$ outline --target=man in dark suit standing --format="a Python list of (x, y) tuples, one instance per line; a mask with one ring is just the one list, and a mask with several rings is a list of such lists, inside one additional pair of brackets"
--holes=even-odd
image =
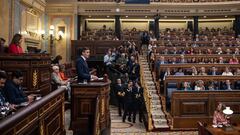
[(133, 90), (132, 92), (133, 86), (133, 82), (130, 80), (128, 83), (128, 85), (123, 94), (124, 96), (124, 112), (122, 121), (125, 122), (125, 120), (128, 114), (128, 121), (131, 122), (131, 117), (133, 108), (132, 110), (133, 103), (132, 105), (133, 99)]
[(139, 82), (137, 82), (136, 81), (135, 86), (133, 89), (133, 96), (134, 94), (133, 98), (134, 96), (133, 101), (133, 123), (135, 123), (136, 117), (136, 113), (139, 112), (139, 122), (142, 122), (143, 112), (142, 106), (143, 104), (144, 99), (143, 98), (143, 89), (139, 84)]
[(115, 87), (117, 97), (118, 103), (118, 110), (119, 116), (122, 116), (122, 110), (124, 110), (124, 84), (123, 86), (122, 82), (120, 78), (118, 80), (117, 78), (117, 83)]
[(77, 73), (78, 77), (78, 82), (85, 82), (85, 80), (88, 81), (92, 80), (90, 79), (94, 80), (97, 80), (98, 78), (98, 77), (94, 75), (90, 75), (90, 72), (87, 64), (86, 59), (89, 58), (90, 54), (90, 52), (89, 48), (85, 47), (81, 50), (80, 54), (81, 52), (81, 56), (77, 59), (76, 64)]
[(140, 76), (140, 66), (137, 62), (137, 60), (134, 60), (131, 67), (130, 68), (129, 74), (130, 76), (129, 75), (130, 80), (134, 81), (138, 81), (138, 80)]

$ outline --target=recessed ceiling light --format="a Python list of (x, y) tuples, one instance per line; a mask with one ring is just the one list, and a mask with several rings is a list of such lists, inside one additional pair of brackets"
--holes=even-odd
[(128, 18), (128, 16), (125, 17)]
[(116, 12), (120, 12), (120, 9), (118, 8), (116, 8)]

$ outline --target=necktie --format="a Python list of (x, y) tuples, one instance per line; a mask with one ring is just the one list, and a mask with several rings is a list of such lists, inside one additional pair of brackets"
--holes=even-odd
[(84, 61), (87, 68), (88, 66), (88, 65), (85, 59)]

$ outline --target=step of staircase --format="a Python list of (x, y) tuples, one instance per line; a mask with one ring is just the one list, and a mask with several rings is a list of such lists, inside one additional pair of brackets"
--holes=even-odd
[(157, 100), (153, 100), (152, 98), (151, 103), (153, 105), (159, 105), (160, 103), (161, 102)]
[(157, 94), (157, 90), (154, 82), (153, 79), (152, 73), (149, 67), (149, 65), (146, 59), (146, 57), (143, 57), (141, 54), (139, 58), (140, 62), (141, 68), (143, 68), (143, 72), (145, 87), (147, 88), (149, 96), (152, 98), (150, 98), (151, 106), (151, 112), (153, 127), (154, 127), (153, 131), (166, 130), (170, 129), (169, 128), (167, 120), (165, 114), (163, 113), (161, 101), (161, 97)]
[(160, 105), (152, 105), (152, 109), (154, 110), (157, 109), (161, 109), (162, 106)]
[(144, 78), (147, 77), (148, 78), (153, 76), (150, 74), (146, 74), (148, 75), (144, 74)]
[(155, 130), (157, 131), (161, 129), (169, 129), (169, 127), (167, 123), (160, 123), (156, 122), (158, 123), (154, 123)]
[[(157, 114), (153, 115), (152, 113), (152, 116), (153, 120), (160, 120), (158, 119), (162, 120), (160, 119), (164, 120), (165, 119), (165, 115), (163, 113), (161, 114)], [(167, 120), (166, 121), (167, 123)]]

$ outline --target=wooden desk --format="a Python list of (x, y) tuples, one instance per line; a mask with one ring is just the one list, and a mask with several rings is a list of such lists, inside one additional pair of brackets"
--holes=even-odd
[(95, 135), (99, 133), (107, 135), (108, 134), (110, 134), (110, 120), (109, 101), (110, 85), (110, 81), (106, 82), (91, 82), (87, 84), (82, 84), (75, 83), (71, 84), (71, 118), (70, 129), (74, 131), (74, 135), (75, 133), (79, 133), (82, 135)]
[(176, 129), (196, 129), (197, 127), (197, 121), (201, 121), (210, 124), (212, 123), (214, 111), (216, 108), (219, 102), (220, 102), (231, 108), (234, 112), (234, 113), (231, 117), (231, 122), (234, 123), (238, 123), (240, 120), (240, 91), (175, 91), (172, 93), (171, 102), (171, 112), (173, 123), (173, 128)]
[(51, 92), (51, 76), (50, 67), (51, 62), (50, 57), (48, 54), (26, 54), (18, 55), (2, 54), (4, 55), (0, 55), (0, 69), (5, 70), (7, 73), (9, 78), (11, 78), (11, 75), (13, 71), (19, 70), (23, 72), (23, 76), (24, 80), (22, 85), (25, 92), (25, 93), (30, 94), (37, 94), (46, 95)]
[(27, 106), (18, 110), (15, 114), (9, 116), (0, 121), (0, 134), (3, 135), (65, 135), (64, 112), (64, 99), (65, 89), (57, 89), (39, 100), (34, 102)]
[(235, 126), (232, 126), (232, 130), (228, 131), (225, 130), (223, 126), (223, 128), (215, 128), (211, 126), (213, 125), (209, 125), (205, 128), (213, 135), (240, 135), (240, 124), (239, 124)]

